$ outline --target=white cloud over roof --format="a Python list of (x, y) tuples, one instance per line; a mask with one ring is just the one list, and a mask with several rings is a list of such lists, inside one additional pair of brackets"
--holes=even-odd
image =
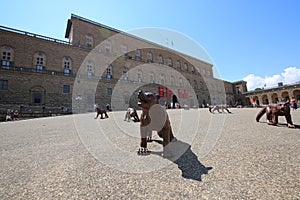
[(274, 87), (278, 86), (278, 82), (283, 82), (283, 84), (290, 84), (295, 83), (300, 81), (300, 69), (295, 67), (289, 67), (285, 69), (284, 68), (284, 72), (271, 76), (262, 77), (251, 74), (247, 75), (243, 80), (247, 82), (247, 87), (249, 91), (253, 90), (256, 88), (263, 88), (261, 87), (267, 88)]

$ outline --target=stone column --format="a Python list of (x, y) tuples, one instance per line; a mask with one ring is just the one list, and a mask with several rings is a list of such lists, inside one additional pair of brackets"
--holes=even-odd
[(293, 90), (291, 89), (288, 90), (289, 98), (291, 100), (293, 96)]
[(258, 96), (259, 104), (259, 105), (263, 105), (262, 95), (260, 94), (258, 95), (256, 96)]
[(267, 94), (268, 102), (269, 104), (273, 103), (272, 100), (272, 93), (267, 93), (266, 96)]

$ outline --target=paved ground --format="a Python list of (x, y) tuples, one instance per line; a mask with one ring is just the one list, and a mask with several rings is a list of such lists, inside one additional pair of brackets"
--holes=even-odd
[(109, 119), (94, 119), (95, 113), (84, 114), (73, 116), (66, 116), (0, 123), (0, 199), (300, 199), (300, 110), (292, 112), (293, 121), (297, 125), (297, 129), (288, 129), (285, 124), (285, 120), (281, 117), (279, 126), (268, 126), (263, 118), (260, 123), (255, 122), (255, 116), (259, 109), (232, 109), (233, 114), (210, 114), (207, 109), (191, 110), (168, 110), (175, 135), (178, 140), (174, 145), (182, 155), (179, 159), (174, 158), (165, 159), (160, 156), (162, 148), (156, 135), (157, 142), (148, 143), (153, 152), (150, 156), (136, 156), (139, 140), (138, 123), (123, 121), (124, 112), (112, 112)]

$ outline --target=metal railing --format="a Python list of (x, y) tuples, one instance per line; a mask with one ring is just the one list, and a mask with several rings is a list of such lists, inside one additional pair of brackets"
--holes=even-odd
[(41, 39), (54, 42), (67, 45), (71, 45), (72, 44), (67, 41), (57, 39), (41, 35), (28, 32), (19, 30), (17, 29), (7, 27), (3, 26), (0, 26), (0, 30), (1, 30), (17, 33), (22, 35), (26, 35), (27, 36)]
[(0, 69), (3, 70), (13, 71), (24, 72), (31, 73), (46, 74), (53, 75), (66, 76), (75, 77), (76, 75), (77, 74), (61, 72), (56, 71), (48, 70), (43, 69), (43, 70), (31, 68), (28, 68), (16, 66), (10, 66), (2, 65)]

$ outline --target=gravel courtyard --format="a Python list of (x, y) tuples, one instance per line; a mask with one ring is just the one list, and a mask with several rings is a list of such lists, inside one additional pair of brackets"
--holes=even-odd
[(108, 112), (109, 119), (94, 119), (95, 113), (43, 118), (0, 123), (0, 199), (300, 199), (300, 110), (291, 111), (293, 120), (296, 125), (295, 129), (287, 129), (284, 117), (280, 117), (278, 126), (268, 126), (264, 116), (259, 123), (254, 120), (259, 109), (249, 108), (231, 108), (232, 114), (210, 114), (207, 109), (173, 110), (168, 110), (173, 131), (178, 140), (171, 145), (178, 151), (177, 157), (166, 159), (161, 156), (162, 146), (157, 134), (153, 133), (154, 141), (147, 144), (152, 154), (145, 156), (139, 156), (135, 153), (139, 146), (139, 123), (124, 121), (125, 112)]

